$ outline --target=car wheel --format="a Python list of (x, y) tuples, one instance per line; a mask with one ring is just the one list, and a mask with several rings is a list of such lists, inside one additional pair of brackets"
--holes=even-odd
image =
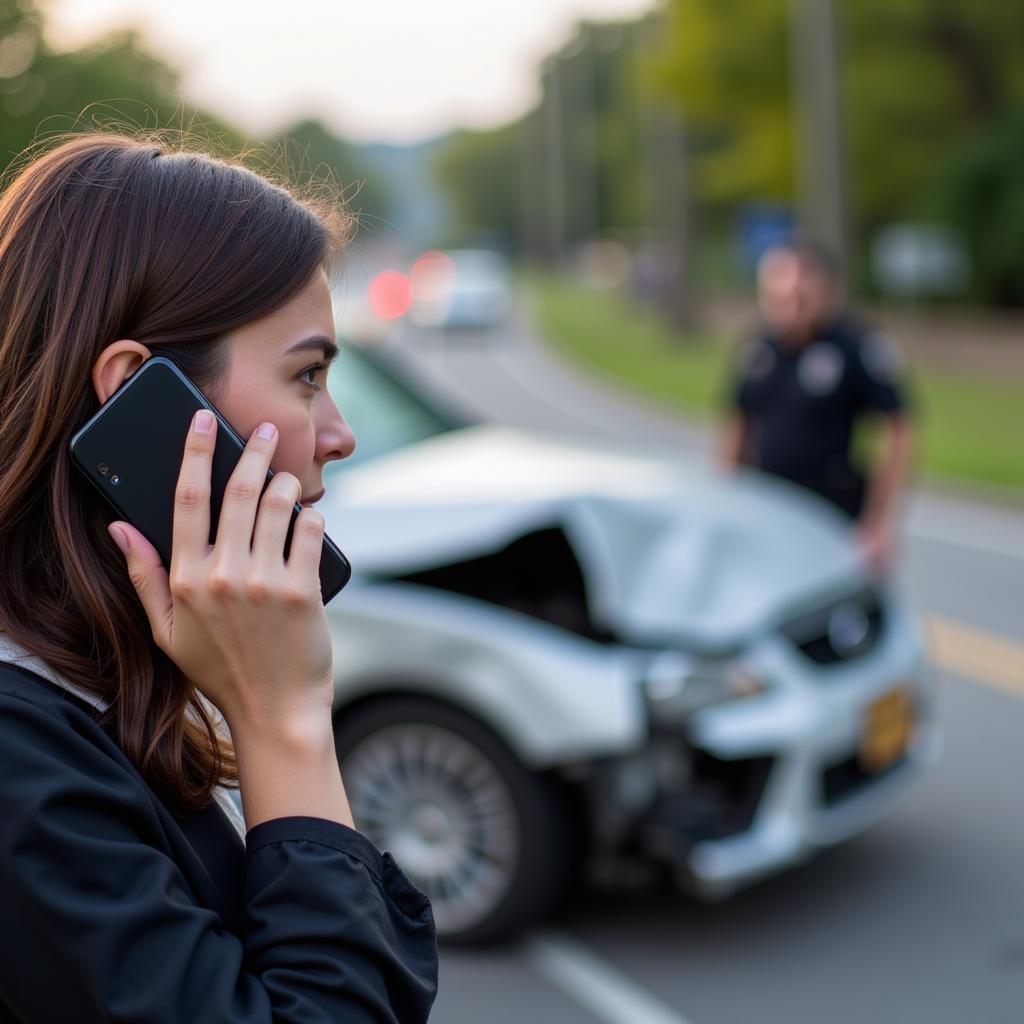
[(550, 780), (526, 770), (506, 746), (476, 719), (444, 704), (420, 699), (398, 698), (380, 701), (337, 716), (335, 732), (336, 749), (356, 826), (379, 848), (390, 851), (407, 876), (430, 896), (440, 939), (453, 943), (485, 943), (505, 939), (543, 915), (561, 891), (569, 861), (569, 835), (561, 795)]

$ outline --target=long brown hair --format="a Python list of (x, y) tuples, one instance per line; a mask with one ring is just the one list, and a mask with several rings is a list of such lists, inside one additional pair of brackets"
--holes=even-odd
[(221, 738), (195, 687), (154, 643), (147, 619), (126, 574), (123, 558), (105, 530), (114, 515), (69, 461), (68, 439), (98, 407), (90, 369), (103, 348), (115, 339), (132, 338), (175, 359), (212, 398), (224, 363), (223, 334), (276, 310), (336, 256), (349, 228), (344, 212), (336, 203), (320, 207), (245, 167), (154, 139), (103, 133), (74, 136), (30, 160), (0, 197), (0, 530), (0, 629), (73, 682), (109, 702), (120, 746), (153, 787), (183, 810), (207, 804), (217, 782), (236, 779), (232, 750)]

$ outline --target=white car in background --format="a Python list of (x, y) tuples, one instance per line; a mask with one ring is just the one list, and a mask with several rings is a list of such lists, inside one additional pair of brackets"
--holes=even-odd
[(664, 866), (690, 891), (714, 899), (858, 833), (884, 816), (934, 758), (937, 744), (918, 622), (898, 592), (865, 573), (844, 523), (818, 500), (759, 477), (723, 479), (639, 456), (582, 449), (498, 426), (455, 424), (378, 358), (347, 349), (330, 384), (360, 440), (354, 463), (337, 467), (323, 505), (329, 532), (351, 559), (355, 576), (328, 608), (336, 650), (336, 742), (356, 824), (430, 894), (441, 937), (472, 943), (502, 938), (543, 915), (572, 877), (609, 876), (629, 864)]
[(483, 248), (427, 252), (416, 260), (411, 271), (412, 302), (409, 311), (409, 319), (416, 327), (447, 329), (486, 329), (500, 325), (508, 316), (511, 304), (507, 260), (500, 252)]

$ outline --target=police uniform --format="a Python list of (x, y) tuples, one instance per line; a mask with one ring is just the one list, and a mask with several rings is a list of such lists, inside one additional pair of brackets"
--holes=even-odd
[(743, 460), (751, 465), (801, 485), (830, 500), (854, 519), (861, 513), (867, 485), (864, 473), (851, 459), (851, 440), (856, 419), (863, 413), (898, 414), (905, 409), (900, 383), (902, 358), (896, 346), (882, 334), (866, 328), (848, 316), (840, 316), (816, 333), (811, 341), (800, 347), (792, 347), (765, 332), (752, 340), (741, 355), (731, 401), (743, 414), (746, 426)]

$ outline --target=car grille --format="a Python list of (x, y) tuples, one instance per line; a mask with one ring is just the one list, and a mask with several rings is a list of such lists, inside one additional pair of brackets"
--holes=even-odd
[(879, 772), (867, 772), (861, 765), (857, 757), (846, 759), (827, 768), (822, 774), (822, 798), (826, 807), (831, 807), (854, 795), (898, 770), (906, 761), (905, 755)]
[(666, 836), (672, 836), (671, 844), (677, 852), (687, 851), (695, 842), (722, 839), (745, 832), (751, 827), (766, 788), (774, 763), (772, 757), (759, 757), (730, 761), (720, 760), (702, 751), (694, 751), (690, 787), (686, 794), (662, 797), (654, 805), (644, 823), (643, 831), (661, 847), (666, 847)]
[(879, 595), (873, 587), (865, 589), (812, 612), (790, 620), (782, 626), (782, 632), (805, 656), (818, 665), (830, 665), (848, 662), (868, 654), (875, 646), (884, 629), (884, 615)]

